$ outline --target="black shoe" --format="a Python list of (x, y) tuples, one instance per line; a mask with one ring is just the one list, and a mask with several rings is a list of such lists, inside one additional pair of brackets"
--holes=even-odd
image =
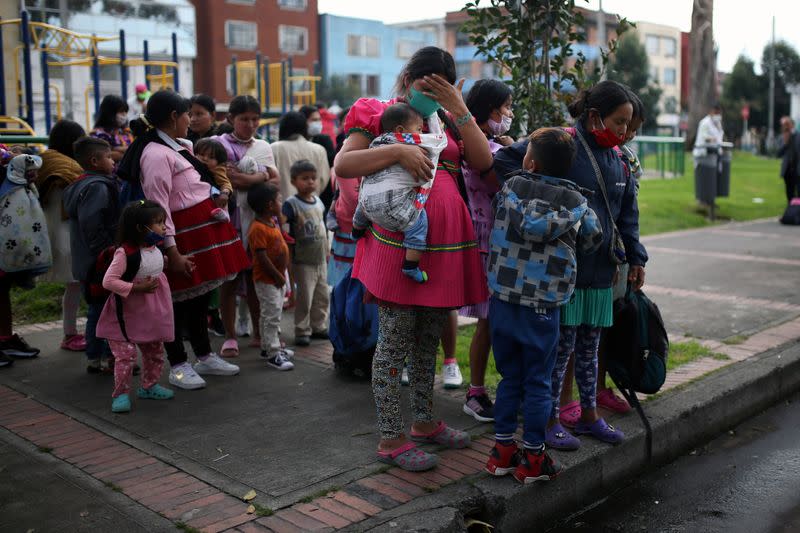
[(306, 335), (299, 335), (295, 337), (295, 346), (301, 346), (299, 347), (309, 346), (310, 344), (310, 337)]
[(30, 358), (37, 357), (41, 350), (32, 347), (24, 341), (24, 339), (18, 335), (15, 334), (7, 340), (0, 341), (0, 353), (6, 356), (16, 358)]
[(0, 367), (8, 367), (13, 365), (14, 360), (11, 358), (1, 353), (0, 354)]
[(218, 310), (213, 310), (208, 312), (208, 329), (210, 333), (218, 337), (225, 337), (225, 331)]
[(465, 403), (463, 406), (463, 412), (471, 416), (477, 421), (485, 423), (494, 421), (494, 407), (492, 402), (488, 395), (484, 393), (471, 396), (468, 395)]
[(312, 339), (319, 340), (329, 340), (329, 335), (327, 330), (326, 331), (311, 333), (313, 334), (309, 337)]

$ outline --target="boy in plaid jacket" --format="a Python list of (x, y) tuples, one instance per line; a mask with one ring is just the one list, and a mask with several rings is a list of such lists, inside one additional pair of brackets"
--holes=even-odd
[[(495, 221), (490, 240), (489, 287), (492, 294), (489, 313), (492, 345), (497, 368), (503, 378), (498, 387), (495, 409), (496, 443), (487, 462), (487, 472), (498, 476), (512, 473), (522, 483), (554, 478), (563, 467), (544, 451), (546, 424), (552, 408), (551, 377), (556, 358), (559, 333), (559, 307), (568, 302), (574, 290), (576, 275), (575, 245), (588, 252), (602, 244), (602, 228), (578, 185), (563, 178), (572, 165), (576, 149), (572, 137), (560, 128), (542, 128), (531, 134), (521, 173), (510, 178), (494, 199)], [(519, 450), (514, 440), (520, 403), (524, 414), (524, 448)]]

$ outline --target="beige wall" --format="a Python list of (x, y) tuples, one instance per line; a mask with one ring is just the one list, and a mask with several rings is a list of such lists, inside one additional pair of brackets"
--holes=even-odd
[[(680, 90), (681, 84), (681, 33), (678, 28), (646, 22), (638, 22), (636, 30), (640, 40), (647, 52), (651, 70), (657, 70), (657, 79), (663, 92), (660, 102), (660, 110), (664, 113), (664, 102), (671, 97), (676, 101), (678, 113), (680, 112), (681, 96)], [(674, 69), (674, 83), (666, 83), (665, 73), (666, 69)], [(652, 41), (657, 39), (658, 43), (657, 50), (648, 49), (648, 36)], [(668, 50), (664, 41), (668, 39), (674, 40), (675, 46), (673, 50)]]
[[(19, 34), (18, 25), (14, 24), (3, 25), (3, 47), (5, 75), (3, 82), (3, 89), (5, 93), (6, 108), (8, 114), (15, 115), (17, 111), (16, 96), (14, 90), (16, 83), (13, 71), (13, 52), (14, 48), (19, 42)], [(19, 18), (18, 6), (16, 2), (0, 1), (0, 17), (5, 20)]]

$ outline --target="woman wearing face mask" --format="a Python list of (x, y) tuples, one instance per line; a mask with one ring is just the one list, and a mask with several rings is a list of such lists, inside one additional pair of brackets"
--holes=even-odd
[[(435, 47), (425, 47), (415, 53), (400, 73), (396, 87), (398, 98), (386, 102), (365, 98), (358, 100), (347, 115), (344, 127), (348, 135), (334, 164), (338, 179), (358, 178), (397, 164), (424, 183), (435, 171), (435, 180), (424, 208), (429, 221), (428, 245), (419, 266), (431, 275), (426, 284), (418, 284), (395, 267), (404, 261), (403, 236), (373, 225), (358, 242), (352, 275), (365, 285), (369, 299), (379, 305), (379, 339), (373, 362), (372, 386), (377, 408), (380, 437), (377, 453), (379, 460), (410, 470), (425, 470), (435, 467), (438, 457), (415, 447), (414, 441), (436, 443), (452, 448), (469, 446), (469, 435), (434, 420), (432, 411), (436, 353), (449, 310), (485, 301), (488, 297), (485, 276), (466, 201), (466, 192), (460, 170), (463, 162), (480, 172), (487, 172), (493, 164), (487, 140), (461, 97), (462, 80), (457, 86), (454, 60), (448, 52)], [(384, 109), (399, 100), (405, 100), (425, 118), (439, 121), (449, 143), (440, 155), (436, 170), (424, 150), (415, 145), (397, 144), (368, 149), (372, 139), (381, 133), (380, 122)], [(407, 360), (410, 379), (413, 417), (409, 439), (405, 434), (400, 399), (400, 382), (403, 363)]]
[(111, 157), (116, 162), (120, 162), (126, 150), (133, 140), (130, 131), (127, 127), (128, 119), (128, 105), (121, 97), (114, 95), (106, 95), (101, 102), (94, 128), (89, 135), (107, 141), (112, 148)]
[(321, 195), (330, 182), (330, 167), (327, 154), (323, 147), (308, 140), (310, 136), (308, 129), (309, 125), (305, 115), (300, 112), (292, 111), (285, 114), (281, 119), (279, 125), (279, 140), (271, 144), (281, 181), (280, 186), (283, 198), (289, 198), (297, 192), (290, 179), (290, 168), (294, 162), (305, 159), (310, 161), (317, 168), (317, 195)]
[(616, 228), (624, 245), (625, 260), (630, 265), (628, 279), (636, 291), (643, 285), (645, 276), (644, 266), (648, 258), (644, 247), (639, 241), (638, 210), (635, 181), (626, 162), (617, 147), (625, 142), (634, 111), (629, 90), (618, 82), (604, 81), (580, 93), (569, 107), (570, 114), (576, 119), (574, 133), (577, 150), (575, 161), (568, 175), (578, 185), (594, 192), (588, 199), (602, 226), (604, 242), (595, 253), (587, 255), (578, 252), (576, 289), (573, 298), (561, 311), (561, 328), (557, 361), (553, 373), (553, 412), (545, 440), (550, 448), (573, 450), (580, 446), (580, 440), (564, 429), (559, 420), (559, 396), (569, 358), (574, 351), (575, 373), (580, 395), (581, 413), (574, 429), (575, 435), (589, 435), (603, 442), (617, 444), (625, 438), (623, 434), (600, 418), (596, 409), (598, 350), (601, 328), (612, 326), (613, 295), (612, 286), (619, 269), (612, 256), (619, 257), (613, 236)]
[[(513, 140), (506, 135), (513, 121), (512, 102), (512, 90), (500, 80), (478, 80), (470, 90), (466, 98), (466, 104), (489, 143), (492, 154), (502, 147), (512, 144)], [(482, 422), (491, 422), (494, 418), (492, 402), (484, 386), (484, 378), (490, 350), (490, 343), (488, 321), (488, 300), (480, 303), (462, 308), (459, 314), (479, 319), (470, 347), (470, 384), (463, 410), (467, 414)], [(488, 261), (489, 238), (493, 222), (492, 200), (499, 188), (498, 181), (492, 168), (483, 173), (465, 165), (463, 169), (474, 229), (485, 268)], [(455, 336), (455, 328), (446, 328), (445, 337), (450, 333)], [(447, 346), (447, 342), (443, 338), (443, 344)], [(442, 371), (447, 372), (446, 364)]]
[[(161, 244), (168, 259), (168, 277), (172, 295), (176, 334), (175, 341), (164, 343), (171, 368), (169, 375), (170, 384), (185, 389), (198, 389), (207, 385), (200, 375), (234, 375), (239, 373), (239, 367), (226, 362), (212, 351), (208, 335), (206, 311), (210, 292), (249, 267), (249, 261), (235, 229), (230, 222), (214, 218), (211, 213), (216, 206), (209, 195), (209, 183), (213, 179), (207, 167), (192, 155), (192, 145), (186, 138), (189, 122), (189, 101), (173, 91), (161, 90), (151, 96), (143, 119), (134, 120), (131, 124), (136, 137), (119, 166), (119, 177), (130, 181), (139, 180), (146, 198), (166, 208), (166, 233)], [(189, 363), (183, 340), (183, 329), (188, 331), (190, 343), (197, 359), (194, 367)], [(159, 236), (150, 234), (150, 238), (161, 240)]]
[[(308, 139), (313, 143), (320, 145), (325, 149), (327, 156), (329, 169), (333, 167), (336, 150), (330, 136), (322, 133), (323, 129), (322, 117), (319, 108), (312, 106), (302, 106), (299, 111), (306, 116), (308, 128)], [(333, 196), (333, 188), (330, 180), (319, 196), (325, 207), (326, 215), (331, 204)]]

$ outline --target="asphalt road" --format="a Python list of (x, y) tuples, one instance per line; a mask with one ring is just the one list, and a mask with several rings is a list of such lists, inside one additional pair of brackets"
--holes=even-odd
[(800, 532), (800, 394), (790, 400), (779, 404), (672, 463), (646, 475), (554, 529), (550, 533), (581, 532), (603, 533), (616, 532), (692, 533), (735, 532), (760, 533)]

